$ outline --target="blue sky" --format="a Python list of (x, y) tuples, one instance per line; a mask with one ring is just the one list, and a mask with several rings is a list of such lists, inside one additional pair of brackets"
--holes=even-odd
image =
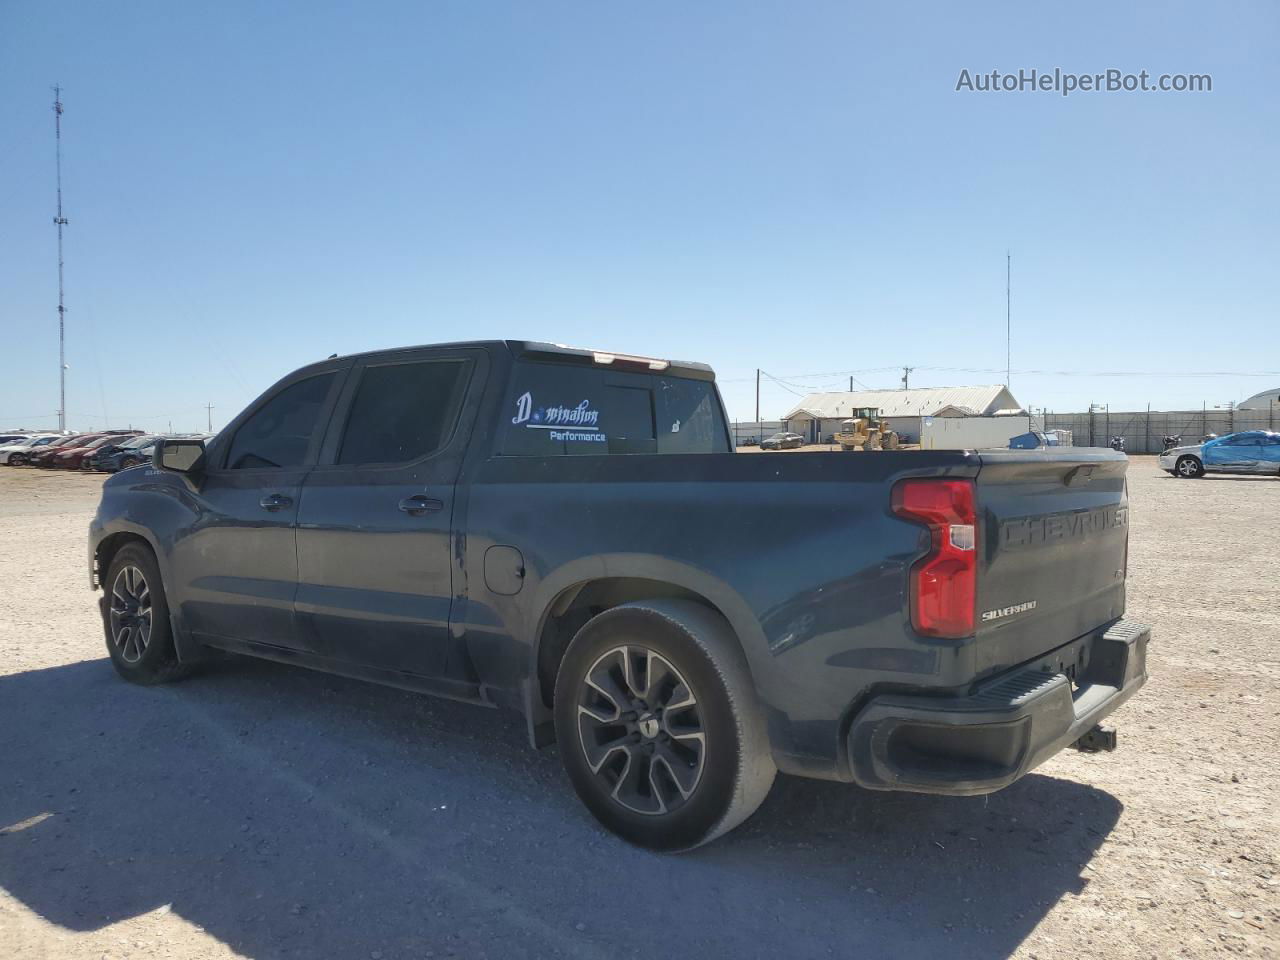
[[(848, 370), (869, 387), (895, 386), (906, 363), (917, 386), (1001, 381), (1004, 362), (1004, 255), (1013, 250), (1013, 392), (1024, 404), (1070, 411), (1094, 402), (1168, 409), (1237, 400), (1280, 382), (1279, 354), (1280, 8), (1273, 3), (892, 4), (814, 3), (53, 3), (8, 0), (0, 6), (0, 306), (5, 356), (0, 424), (52, 425), (58, 400), (51, 83), (64, 84), (69, 424), (201, 428), (211, 401), (216, 427), (289, 369), (329, 354), (414, 343), (493, 337), (531, 338), (711, 362), (734, 418), (752, 417), (756, 366), (789, 383), (765, 382), (763, 414), (777, 417), (806, 389), (848, 385)], [(1213, 93), (956, 93), (958, 73), (1027, 68), (1211, 73)], [(1162, 376), (1092, 377), (1096, 371), (1162, 372)], [(1225, 377), (1174, 377), (1193, 371), (1232, 371)]]

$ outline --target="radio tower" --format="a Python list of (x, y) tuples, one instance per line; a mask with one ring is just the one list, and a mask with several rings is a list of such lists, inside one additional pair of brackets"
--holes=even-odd
[(69, 221), (63, 216), (62, 201), (60, 149), (61, 143), (60, 120), (64, 108), (60, 98), (60, 86), (54, 86), (55, 98), (53, 107), (55, 114), (56, 166), (57, 192), (57, 212), (53, 222), (57, 226), (58, 250), (58, 290), (60, 398), (58, 412), (58, 420), (59, 432), (66, 432), (65, 381), (66, 377), (65, 346), (65, 316), (63, 274), (64, 270), (63, 251), (63, 228)]

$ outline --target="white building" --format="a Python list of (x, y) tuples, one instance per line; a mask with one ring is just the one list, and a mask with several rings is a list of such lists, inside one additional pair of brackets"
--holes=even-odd
[(1005, 386), (995, 385), (820, 393), (807, 395), (783, 418), (789, 430), (803, 436), (810, 442), (820, 442), (839, 431), (842, 421), (851, 417), (858, 408), (875, 407), (905, 442), (919, 442), (923, 419), (929, 417), (988, 417), (1022, 412), (1020, 405)]
[(1236, 410), (1252, 410), (1270, 412), (1273, 408), (1280, 413), (1280, 386), (1272, 389), (1263, 391), (1238, 404)]

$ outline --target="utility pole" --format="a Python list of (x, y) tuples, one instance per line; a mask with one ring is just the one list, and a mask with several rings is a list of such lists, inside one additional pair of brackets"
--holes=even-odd
[(211, 403), (206, 403), (207, 417), (207, 432), (212, 433), (211, 411), (215, 406)]
[(915, 369), (911, 367), (905, 366), (903, 367), (904, 373), (901, 381), (905, 390), (909, 389), (909, 375)]
[(757, 367), (756, 376), (756, 393), (755, 416), (757, 428), (760, 432), (760, 438), (763, 439), (763, 430), (760, 418), (760, 377), (761, 371)]
[(63, 215), (62, 200), (60, 148), (61, 142), (60, 123), (63, 107), (60, 97), (60, 86), (54, 85), (55, 99), (53, 107), (55, 114), (55, 140), (57, 203), (57, 212), (53, 221), (57, 229), (58, 265), (58, 289), (60, 398), (58, 413), (59, 433), (65, 432), (66, 426), (65, 381), (66, 366), (65, 357), (65, 330), (63, 230), (68, 221)]
[(854, 379), (852, 374), (849, 379), (849, 392), (853, 393), (854, 387)]
[(1010, 389), (1011, 371), (1011, 254), (1007, 249), (1006, 260), (1006, 388)]

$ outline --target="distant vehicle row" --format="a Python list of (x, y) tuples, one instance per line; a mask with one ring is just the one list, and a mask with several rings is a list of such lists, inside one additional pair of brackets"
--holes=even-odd
[[(92, 470), (111, 473), (150, 462), (160, 435), (146, 434), (132, 429), (73, 435), (51, 434), (0, 435), (0, 464), (12, 466), (36, 466), (50, 468)], [(173, 436), (202, 436), (190, 434)]]

